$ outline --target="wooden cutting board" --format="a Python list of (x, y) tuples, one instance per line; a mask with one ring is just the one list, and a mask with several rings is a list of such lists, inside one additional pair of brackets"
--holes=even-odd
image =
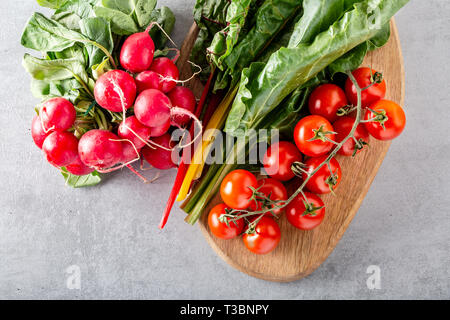
[[(207, 214), (203, 214), (202, 218), (199, 223), (200, 228), (209, 244), (218, 255), (233, 267), (254, 277), (271, 281), (286, 282), (298, 280), (310, 274), (324, 262), (336, 246), (348, 227), (358, 210), (389, 148), (390, 143), (377, 141), (371, 138), (369, 147), (352, 159), (347, 157), (338, 156), (337, 158), (341, 165), (343, 173), (342, 181), (335, 195), (326, 195), (322, 197), (326, 206), (326, 215), (322, 224), (313, 231), (301, 231), (291, 226), (283, 214), (279, 221), (282, 234), (279, 246), (272, 253), (265, 255), (257, 255), (250, 252), (246, 249), (241, 238), (226, 241), (216, 238), (210, 233), (207, 223)], [(391, 21), (392, 35), (390, 41), (382, 48), (369, 54), (364, 61), (363, 66), (370, 66), (384, 74), (388, 87), (386, 99), (395, 101), (403, 106), (405, 93), (404, 86), (404, 70), (403, 61), (397, 28), (394, 20)], [(181, 56), (179, 62), (182, 79), (188, 79), (192, 73), (190, 65), (186, 62), (199, 31), (195, 24), (191, 28), (181, 49)], [(203, 86), (198, 79), (193, 79), (189, 84), (197, 96), (201, 95)], [(209, 205), (206, 212), (214, 205), (222, 201), (218, 195)]]

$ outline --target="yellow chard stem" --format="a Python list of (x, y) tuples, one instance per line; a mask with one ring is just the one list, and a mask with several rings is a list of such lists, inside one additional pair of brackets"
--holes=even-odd
[(184, 180), (179, 194), (176, 201), (181, 201), (185, 200), (189, 192), (189, 190), (193, 180), (198, 178), (202, 174), (205, 164), (204, 153), (209, 151), (213, 141), (214, 135), (213, 129), (221, 129), (225, 122), (228, 112), (236, 94), (237, 94), (238, 87), (237, 86), (231, 91), (230, 91), (222, 101), (212, 117), (204, 131), (204, 135), (202, 139), (202, 143), (196, 149)]

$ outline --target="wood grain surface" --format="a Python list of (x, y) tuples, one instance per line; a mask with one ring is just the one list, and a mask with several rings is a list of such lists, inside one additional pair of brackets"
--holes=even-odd
[[(272, 281), (286, 282), (298, 280), (310, 274), (324, 262), (336, 246), (350, 224), (361, 204), (389, 148), (390, 143), (377, 141), (371, 138), (369, 147), (352, 159), (340, 156), (336, 157), (341, 165), (343, 173), (342, 181), (335, 195), (326, 195), (322, 197), (326, 206), (326, 215), (322, 224), (313, 231), (302, 231), (290, 226), (283, 213), (279, 221), (282, 234), (280, 244), (274, 251), (267, 255), (257, 255), (250, 252), (245, 248), (241, 238), (226, 241), (215, 238), (209, 231), (207, 223), (207, 214), (203, 214), (199, 226), (209, 244), (218, 255), (233, 267), (254, 277)], [(392, 34), (390, 41), (382, 48), (369, 54), (364, 61), (363, 66), (371, 66), (376, 70), (383, 73), (388, 87), (386, 98), (404, 105), (404, 70), (402, 53), (395, 21), (391, 20)], [(182, 79), (189, 78), (192, 73), (190, 64), (186, 63), (193, 45), (198, 34), (198, 29), (194, 23), (182, 47), (179, 63)], [(199, 98), (203, 87), (198, 79), (194, 79), (188, 84), (194, 91)], [(220, 195), (210, 203), (207, 209), (220, 202)]]

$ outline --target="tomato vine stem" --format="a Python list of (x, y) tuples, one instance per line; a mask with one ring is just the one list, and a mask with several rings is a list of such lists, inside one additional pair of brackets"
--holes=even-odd
[[(330, 166), (330, 162), (349, 139), (355, 139), (354, 133), (361, 122), (362, 112), (362, 92), (368, 88), (361, 88), (351, 72), (347, 72), (348, 75), (355, 87), (357, 92), (357, 101), (355, 121), (351, 130), (347, 136), (339, 143), (335, 142), (336, 145), (324, 162), (317, 166), (312, 172), (308, 172), (302, 169), (301, 171), (305, 173), (306, 177), (299, 188), (285, 201), (281, 204), (276, 204), (275, 202), (274, 207), (251, 212), (246, 210), (233, 210), (228, 214), (222, 215), (234, 222), (240, 219), (259, 215), (259, 217), (252, 221), (248, 226), (248, 230), (255, 230), (255, 227), (266, 213), (274, 209), (281, 209), (285, 207), (290, 203), (300, 194), (306, 199), (304, 192), (305, 187), (312, 177), (325, 165)], [(332, 177), (336, 176), (331, 170)], [(295, 170), (299, 170), (298, 166)]]

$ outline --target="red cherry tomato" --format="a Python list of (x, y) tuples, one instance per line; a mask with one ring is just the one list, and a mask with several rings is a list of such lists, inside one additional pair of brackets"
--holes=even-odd
[[(274, 201), (280, 201), (287, 200), (288, 198), (287, 190), (281, 182), (275, 179), (271, 178), (265, 178), (258, 181), (258, 193), (262, 194), (267, 198)], [(250, 207), (250, 211), (259, 211), (270, 208), (274, 208), (274, 205), (268, 204), (265, 203), (264, 199), (258, 197), (259, 201), (251, 201)], [(281, 208), (276, 208), (270, 211), (276, 215), (280, 214), (282, 210)], [(267, 212), (266, 215), (271, 216), (273, 215), (269, 212)]]
[(236, 237), (241, 234), (244, 228), (245, 224), (243, 220), (244, 219), (240, 219), (235, 221), (230, 221), (228, 224), (219, 220), (220, 216), (227, 213), (228, 210), (232, 210), (224, 204), (219, 204), (212, 208), (209, 214), (208, 219), (208, 224), (211, 231), (216, 237), (223, 239), (231, 239)]
[(348, 105), (348, 101), (344, 91), (338, 86), (333, 84), (325, 84), (316, 88), (312, 93), (309, 99), (309, 109), (310, 113), (314, 115), (318, 115), (322, 116), (331, 122), (333, 122), (338, 118), (337, 113), (339, 109)]
[[(377, 101), (384, 98), (386, 93), (386, 83), (384, 79), (380, 82), (363, 91), (362, 92), (362, 107), (365, 108)], [(375, 76), (381, 75), (375, 71), (369, 68), (359, 68), (352, 72), (353, 75), (358, 84), (361, 89), (368, 87), (373, 81)], [(356, 88), (350, 78), (348, 78), (345, 85), (345, 91), (348, 99), (351, 104), (355, 106), (357, 105), (357, 92)]]
[(315, 228), (321, 224), (324, 218), (325, 214), (325, 210), (324, 203), (319, 196), (309, 192), (304, 192), (306, 199), (300, 194), (286, 207), (286, 216), (288, 221), (295, 227), (301, 230), (311, 230)]
[[(309, 181), (307, 182), (306, 187), (308, 190), (317, 194), (326, 194), (331, 192), (331, 190), (335, 191), (338, 186), (340, 182), (342, 177), (342, 173), (340, 165), (338, 161), (334, 157), (330, 162), (330, 166), (326, 165), (326, 164), (319, 169), (317, 173), (313, 175)], [(308, 159), (305, 163), (307, 172), (311, 173), (322, 163), (326, 160), (327, 156), (321, 156), (323, 157), (312, 158)], [(302, 177), (304, 181), (307, 177), (307, 175), (304, 173)], [(332, 176), (331, 171), (332, 171), (334, 175), (334, 180)]]
[(266, 173), (273, 178), (282, 181), (287, 181), (295, 177), (291, 167), (294, 162), (302, 162), (302, 156), (295, 145), (292, 143), (284, 141), (280, 141), (282, 142), (275, 143), (270, 146), (266, 152), (263, 159), (263, 163)]
[[(312, 115), (302, 118), (297, 124), (294, 131), (294, 140), (299, 150), (304, 154), (311, 157), (316, 157), (327, 154), (333, 148), (334, 144), (326, 139), (335, 140), (335, 134), (329, 132), (334, 132), (334, 128), (328, 120), (321, 116)], [(309, 141), (317, 136), (317, 140)]]
[(279, 227), (276, 221), (271, 218), (264, 216), (257, 224), (253, 233), (245, 233), (243, 237), (244, 243), (248, 250), (254, 253), (259, 254), (266, 254), (274, 250), (278, 246), (281, 236), (281, 232)]
[[(343, 116), (332, 125), (337, 133), (336, 138), (336, 142), (340, 143), (348, 136), (355, 122), (355, 118), (348, 116)], [(354, 139), (350, 138), (337, 153), (346, 156), (351, 156), (361, 151), (361, 149), (356, 147), (356, 143)], [(354, 133), (354, 136), (359, 143), (361, 147), (369, 142), (369, 134), (366, 129), (364, 125), (360, 123), (357, 127)]]
[(223, 201), (230, 207), (237, 210), (243, 210), (248, 208), (250, 204), (251, 199), (253, 195), (253, 189), (257, 189), (258, 183), (256, 177), (250, 172), (245, 170), (239, 169), (231, 172), (224, 178), (221, 184), (220, 191), (221, 196)]
[[(365, 126), (368, 132), (376, 139), (385, 141), (392, 140), (399, 136), (404, 130), (406, 123), (406, 116), (403, 109), (397, 103), (387, 100), (381, 100), (370, 106), (370, 108), (366, 112), (365, 117), (365, 121), (376, 118), (376, 121), (366, 122)], [(370, 110), (376, 111), (374, 113)]]

